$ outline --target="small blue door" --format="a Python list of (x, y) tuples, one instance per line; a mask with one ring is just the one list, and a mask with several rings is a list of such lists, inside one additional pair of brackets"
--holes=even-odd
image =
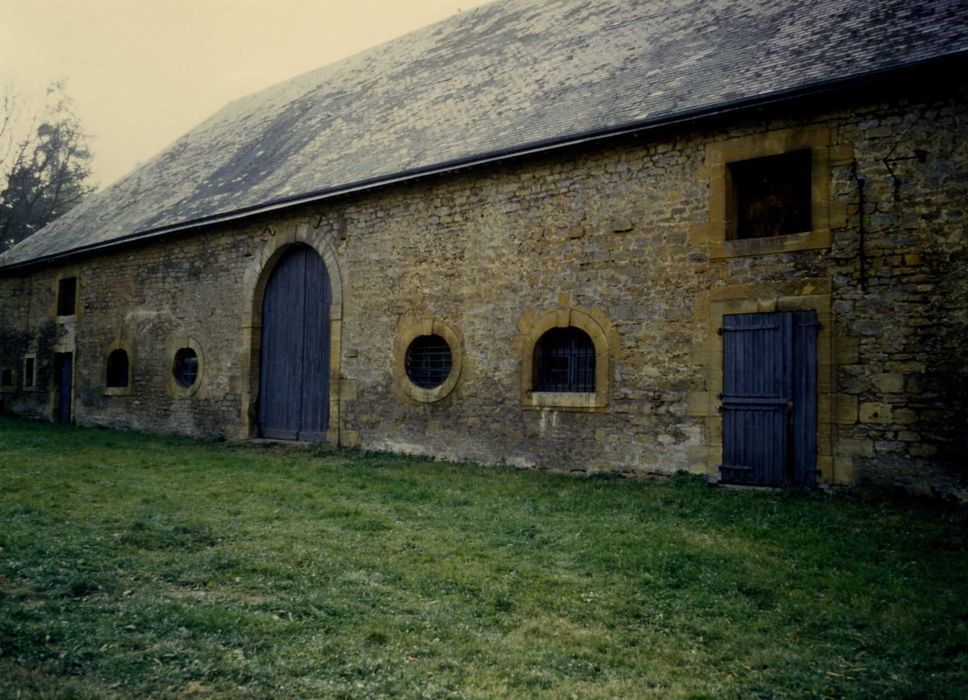
[(308, 246), (301, 245), (294, 248), (279, 261), (267, 284), (263, 301), (260, 365), (259, 423), (261, 436), (270, 438), (315, 441), (325, 441), (329, 419), (330, 311), (331, 297), (330, 286), (324, 263), (318, 254)]
[(813, 486), (816, 482), (817, 381), (816, 338), (818, 327), (815, 310), (804, 311), (726, 315), (723, 324), (723, 392), (721, 396), (723, 421), (723, 462), (720, 466), (721, 479), (727, 483), (757, 485), (775, 485), (794, 484)]
[(57, 401), (57, 421), (62, 424), (70, 424), (72, 419), (72, 393), (73, 359), (73, 353), (55, 353), (55, 374)]

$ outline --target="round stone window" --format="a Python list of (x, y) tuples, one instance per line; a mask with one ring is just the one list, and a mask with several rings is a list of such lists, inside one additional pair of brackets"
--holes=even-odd
[(449, 395), (455, 389), (461, 375), (463, 360), (462, 338), (454, 327), (439, 319), (408, 316), (401, 318), (394, 343), (393, 375), (400, 392), (405, 396), (422, 403), (430, 403), (438, 401)]
[(422, 389), (434, 389), (443, 385), (451, 374), (453, 362), (452, 352), (449, 343), (442, 337), (435, 334), (416, 336), (407, 348), (405, 360), (405, 371), (411, 382)]
[(189, 347), (183, 347), (176, 352), (173, 365), (173, 375), (176, 383), (181, 387), (186, 389), (192, 387), (197, 380), (199, 365), (198, 356), (195, 350)]

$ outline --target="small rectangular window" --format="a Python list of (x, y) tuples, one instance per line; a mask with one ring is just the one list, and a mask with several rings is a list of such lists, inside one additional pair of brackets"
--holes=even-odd
[(811, 230), (811, 153), (810, 148), (791, 152), (729, 163), (728, 170), (732, 185), (732, 205), (733, 212), (727, 238), (734, 239), (761, 238), (807, 232)]
[(13, 370), (9, 368), (5, 368), (0, 371), (0, 386), (7, 388), (13, 387), (14, 383), (13, 376)]
[(75, 314), (77, 295), (77, 277), (69, 277), (63, 278), (59, 281), (57, 303), (57, 316), (69, 316)]
[(35, 359), (33, 356), (29, 356), (24, 359), (24, 375), (23, 384), (24, 388), (33, 388), (35, 383)]

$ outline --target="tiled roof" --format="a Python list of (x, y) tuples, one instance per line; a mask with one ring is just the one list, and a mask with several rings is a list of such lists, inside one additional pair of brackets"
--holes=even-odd
[(0, 257), (0, 265), (15, 265), (172, 229), (191, 222), (346, 190), (361, 182), (378, 182), (456, 161), (468, 161), (623, 125), (657, 123), (739, 101), (752, 100), (958, 53), (968, 50), (968, 3), (960, 0), (509, 0), (503, 0), (457, 16), (229, 104), (153, 159)]

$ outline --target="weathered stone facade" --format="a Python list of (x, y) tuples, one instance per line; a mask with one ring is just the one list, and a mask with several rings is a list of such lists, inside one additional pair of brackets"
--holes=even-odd
[[(567, 471), (640, 473), (688, 470), (716, 477), (723, 444), (717, 396), (722, 374), (721, 340), (716, 332), (724, 313), (815, 308), (822, 326), (818, 340), (818, 467), (823, 484), (882, 483), (964, 495), (968, 441), (968, 216), (968, 90), (893, 84), (891, 101), (856, 93), (825, 104), (801, 102), (579, 146), (363, 192), (75, 259), (71, 267), (28, 270), (0, 278), (0, 366), (21, 370), (24, 354), (36, 354), (36, 389), (10, 388), (0, 396), (4, 409), (51, 417), (53, 352), (75, 352), (74, 417), (81, 424), (248, 439), (257, 435), (260, 296), (273, 263), (290, 242), (307, 242), (323, 256), (333, 286), (330, 439), (342, 445)], [(806, 143), (814, 154), (815, 230), (778, 240), (725, 241), (719, 210), (726, 161), (781, 152)], [(596, 340), (597, 395), (557, 404), (527, 396), (535, 338), (554, 325), (580, 325)], [(459, 354), (454, 381), (438, 397), (409, 390), (400, 355), (411, 337), (428, 329), (444, 329)], [(201, 375), (196, 392), (184, 392), (170, 380), (173, 353), (188, 344), (199, 351)], [(123, 392), (105, 390), (105, 359), (119, 346), (129, 351), (134, 386)], [(73, 319), (56, 318), (57, 279), (70, 274), (78, 277), (78, 309)]]

